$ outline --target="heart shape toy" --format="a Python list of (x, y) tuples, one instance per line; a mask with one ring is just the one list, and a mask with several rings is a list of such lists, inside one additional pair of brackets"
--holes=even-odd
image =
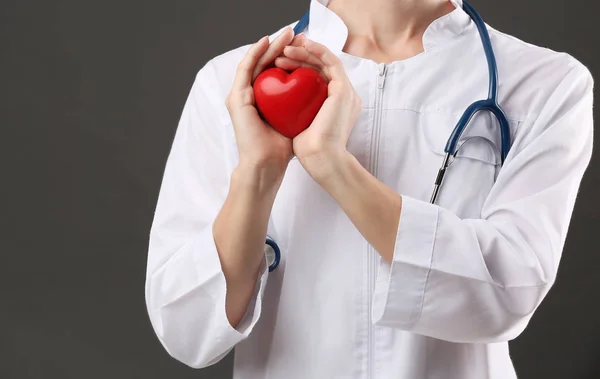
[(287, 138), (293, 138), (309, 127), (327, 97), (328, 89), (326, 80), (315, 70), (302, 67), (295, 70), (291, 73), (276, 67), (265, 70), (258, 75), (253, 85), (256, 107), (266, 122)]

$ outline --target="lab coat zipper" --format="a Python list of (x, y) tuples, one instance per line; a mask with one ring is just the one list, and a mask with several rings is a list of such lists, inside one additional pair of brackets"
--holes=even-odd
[[(370, 379), (374, 378), (374, 372), (373, 352), (375, 344), (373, 335), (374, 329), (372, 315), (372, 304), (373, 300), (372, 296), (375, 288), (375, 274), (378, 262), (377, 253), (369, 243), (367, 254), (367, 310), (368, 314), (367, 339), (367, 378)], [(382, 104), (383, 93), (387, 72), (388, 66), (382, 63), (378, 65), (377, 86), (374, 110), (375, 114), (372, 135), (370, 158), (371, 173), (377, 178), (378, 157), (381, 123), (383, 110)]]
[(375, 112), (373, 132), (371, 153), (372, 175), (377, 176), (379, 142), (380, 140), (380, 124), (383, 111), (380, 105), (382, 99), (385, 82), (387, 74), (387, 65), (382, 63), (378, 65), (377, 87), (377, 91), (375, 99)]
[(387, 65), (383, 63), (379, 65), (378, 70), (379, 70), (377, 83), (377, 87), (380, 91), (378, 92), (383, 92), (380, 90), (383, 90), (385, 82), (387, 70)]

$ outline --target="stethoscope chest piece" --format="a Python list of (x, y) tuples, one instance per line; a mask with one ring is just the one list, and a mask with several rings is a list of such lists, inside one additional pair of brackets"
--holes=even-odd
[(280, 249), (276, 242), (271, 238), (267, 236), (264, 248), (264, 252), (269, 270), (270, 273), (277, 268), (279, 264), (281, 255)]

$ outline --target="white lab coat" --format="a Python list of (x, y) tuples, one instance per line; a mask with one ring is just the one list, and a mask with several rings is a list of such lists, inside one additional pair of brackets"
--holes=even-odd
[(290, 164), (275, 201), (268, 230), (282, 251), (281, 265), (270, 274), (264, 265), (252, 300), (241, 324), (234, 330), (225, 316), (226, 285), (212, 234), (212, 224), (227, 195), (230, 176), (238, 158), (231, 121), (224, 104), (238, 63), (249, 46), (243, 46), (214, 58), (199, 71), (182, 114), (166, 166), (150, 237), (146, 289), (147, 308), (155, 332), (170, 356), (197, 369), (216, 363), (236, 346), (234, 377), (240, 379), (373, 378), (396, 379), (515, 379), (507, 342), (520, 334), (554, 282), (578, 189), (592, 152), (592, 78), (588, 70), (570, 55), (531, 45), (490, 28), (500, 79), (499, 100), (509, 119), (514, 143), (503, 168), (499, 164), (499, 131), (490, 115), (476, 116), (463, 138), (468, 140), (449, 169), (436, 206), (428, 203), (448, 136), (466, 106), (487, 96), (488, 74), (479, 34), (458, 0), (456, 10), (432, 23), (423, 37), (425, 53), (386, 66), (341, 52), (348, 33), (343, 22), (319, 0), (313, 0), (307, 37), (323, 44), (340, 56), (364, 107), (348, 141), (348, 149), (372, 174), (404, 197), (392, 265), (385, 263), (361, 235), (335, 201), (307, 174), (296, 158)]

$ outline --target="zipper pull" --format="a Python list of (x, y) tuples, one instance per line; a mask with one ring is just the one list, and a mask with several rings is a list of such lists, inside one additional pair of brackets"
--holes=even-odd
[(386, 64), (380, 63), (378, 69), (378, 74), (377, 85), (378, 89), (383, 89), (387, 72), (387, 68), (388, 68)]

